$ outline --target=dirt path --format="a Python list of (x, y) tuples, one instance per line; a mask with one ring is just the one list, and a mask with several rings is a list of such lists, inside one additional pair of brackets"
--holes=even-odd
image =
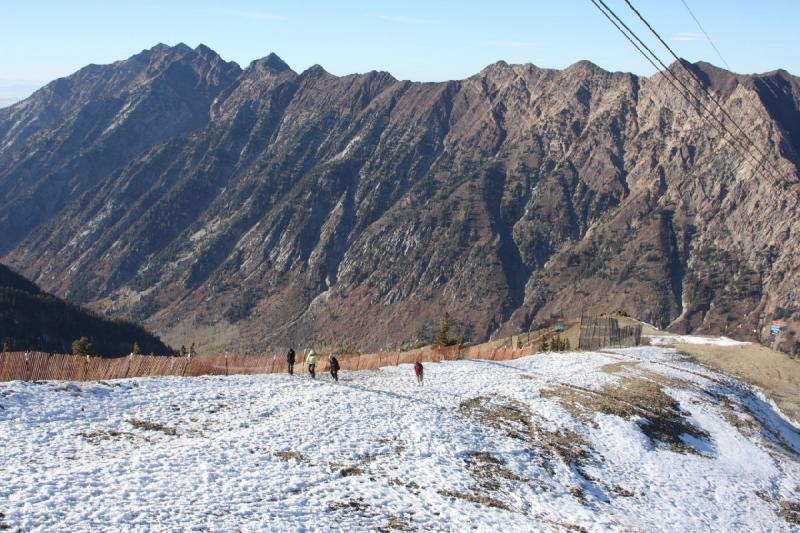
[(800, 427), (800, 360), (791, 358), (786, 354), (753, 344), (737, 346), (722, 346), (679, 343), (675, 345), (675, 349), (688, 354), (698, 362), (739, 378), (762, 389), (767, 396), (772, 399), (784, 414), (791, 419), (795, 426)]

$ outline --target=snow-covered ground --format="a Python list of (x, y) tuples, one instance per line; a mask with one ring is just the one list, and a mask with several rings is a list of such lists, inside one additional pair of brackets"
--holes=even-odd
[(400, 530), (441, 531), (563, 531), (797, 531), (795, 502), (800, 499), (800, 435), (755, 394), (739, 383), (688, 362), (669, 348), (648, 347), (593, 353), (540, 354), (510, 362), (462, 361), (426, 365), (425, 386), (417, 387), (410, 365), (358, 373), (343, 373), (341, 382), (280, 375), (191, 378), (147, 378), (83, 384), (62, 382), (0, 383), (0, 523), (15, 531), (327, 531)]
[(681, 343), (688, 344), (710, 345), (723, 346), (738, 346), (752, 344), (748, 342), (738, 341), (724, 336), (716, 337), (710, 337), (687, 335), (654, 335), (650, 337), (651, 345), (658, 346), (668, 346)]

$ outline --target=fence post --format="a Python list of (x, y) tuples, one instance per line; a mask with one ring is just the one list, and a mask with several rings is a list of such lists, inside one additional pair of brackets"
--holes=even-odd
[(29, 381), (30, 379), (30, 369), (29, 356), (29, 352), (25, 351), (25, 368), (26, 368), (24, 381)]
[(226, 374), (224, 375), (228, 376), (228, 355), (226, 351), (225, 356), (225, 366)]
[(123, 379), (126, 379), (128, 376), (129, 372), (132, 362), (133, 353), (131, 352), (129, 355), (128, 360), (128, 364), (126, 368), (125, 375), (124, 373)]

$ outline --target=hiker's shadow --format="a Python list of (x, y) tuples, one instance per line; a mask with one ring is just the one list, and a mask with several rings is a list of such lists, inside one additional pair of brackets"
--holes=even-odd
[(401, 394), (386, 390), (377, 389), (355, 384), (345, 381), (339, 381), (339, 385), (355, 390), (369, 393), (382, 395), (399, 400), (403, 400), (419, 404), (422, 404), (437, 410), (443, 410), (442, 406), (430, 401), (420, 398), (408, 395)]
[(522, 373), (528, 372), (527, 370), (514, 366), (510, 364), (496, 361), (479, 359), (462, 360), (462, 361), (477, 364), (490, 365), (502, 367), (507, 369), (516, 371)]

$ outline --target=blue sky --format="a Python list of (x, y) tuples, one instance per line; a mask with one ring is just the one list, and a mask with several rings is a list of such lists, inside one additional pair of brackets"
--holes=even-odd
[[(385, 69), (400, 79), (431, 81), (463, 78), (500, 59), (513, 63), (532, 63), (544, 67), (562, 68), (586, 58), (607, 69), (652, 74), (651, 68), (588, 0), (494, 0), (490, 2), (408, 0), (403, 2), (342, 0), (334, 1), (192, 1), (6, 0), (0, 3), (0, 58), (0, 106), (10, 104), (50, 80), (64, 76), (89, 63), (110, 63), (162, 42), (173, 45), (181, 41), (193, 47), (202, 42), (241, 66), (275, 51), (298, 72), (316, 63), (337, 75)], [(782, 68), (800, 75), (800, 0), (766, 0), (758, 3), (742, 0), (686, 0), (734, 72), (752, 73)], [(679, 0), (631, 0), (683, 58), (723, 64)], [(633, 24), (634, 16), (621, 0), (605, 0), (615, 11)], [(640, 24), (634, 27), (643, 38), (648, 33)]]

